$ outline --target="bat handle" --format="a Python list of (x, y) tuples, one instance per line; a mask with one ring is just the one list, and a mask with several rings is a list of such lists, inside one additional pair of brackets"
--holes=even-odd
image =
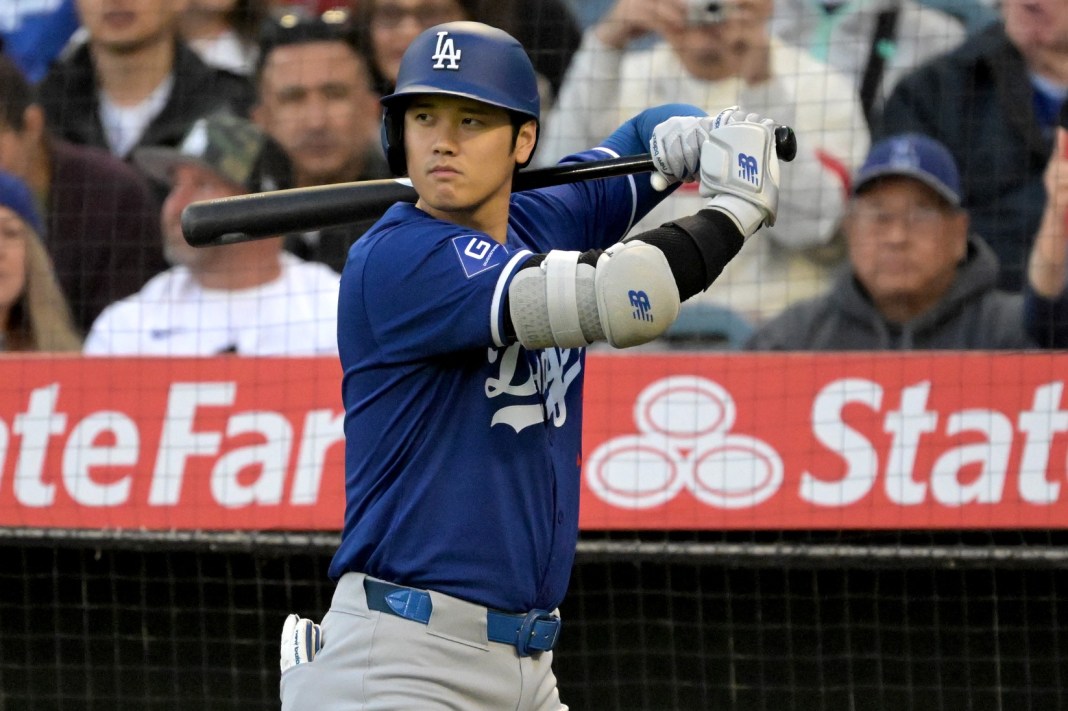
[[(791, 127), (779, 124), (774, 131), (776, 146), (776, 152), (779, 159), (785, 162), (791, 162), (796, 156), (797, 148), (796, 135)], [(650, 183), (654, 190), (661, 191), (667, 189), (670, 185), (665, 177), (659, 171), (654, 171), (650, 177)]]

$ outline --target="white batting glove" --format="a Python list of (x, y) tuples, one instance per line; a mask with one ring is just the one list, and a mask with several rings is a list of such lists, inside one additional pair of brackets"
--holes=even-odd
[(677, 182), (691, 182), (697, 179), (700, 167), (701, 146), (713, 130), (746, 119), (746, 113), (733, 106), (720, 111), (717, 115), (704, 117), (684, 116), (673, 117), (662, 122), (655, 127), (650, 142), (650, 153), (657, 171), (651, 174), (651, 183), (656, 190), (663, 190)]
[(302, 618), (295, 614), (290, 614), (285, 621), (281, 635), (280, 654), (280, 667), (282, 672), (296, 665), (312, 661), (321, 648), (323, 643), (321, 627), (310, 619)]
[(720, 210), (732, 218), (746, 238), (751, 235), (763, 224), (774, 226), (777, 212), (780, 172), (774, 132), (775, 124), (770, 118), (755, 122), (745, 121), (724, 126), (711, 133), (702, 147), (700, 166), (700, 195), (711, 198), (705, 206)]

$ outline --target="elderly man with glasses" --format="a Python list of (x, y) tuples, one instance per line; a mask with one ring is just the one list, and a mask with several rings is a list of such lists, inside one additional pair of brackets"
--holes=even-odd
[(920, 134), (900, 134), (875, 144), (853, 182), (853, 197), (843, 223), (850, 260), (826, 295), (796, 304), (753, 334), (746, 347), (753, 350), (846, 350), (1019, 349), (1035, 347), (1024, 331), (1022, 297), (997, 290), (998, 262), (990, 248), (969, 229), (969, 217), (961, 207), (960, 176), (951, 154), (941, 143)]

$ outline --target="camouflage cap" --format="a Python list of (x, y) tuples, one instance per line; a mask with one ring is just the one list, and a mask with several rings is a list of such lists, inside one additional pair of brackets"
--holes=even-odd
[[(273, 142), (256, 126), (244, 119), (228, 114), (218, 114), (196, 120), (178, 147), (144, 147), (134, 151), (133, 160), (147, 175), (164, 184), (171, 185), (174, 167), (184, 164), (200, 165), (223, 178), (252, 192), (278, 188), (279, 176), (265, 173), (264, 166), (267, 162), (277, 166), (279, 150), (273, 150)], [(265, 161), (267, 153), (271, 153), (271, 160)]]

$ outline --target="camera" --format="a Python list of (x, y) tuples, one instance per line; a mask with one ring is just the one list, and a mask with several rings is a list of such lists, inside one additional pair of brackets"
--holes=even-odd
[(687, 23), (691, 25), (699, 25), (718, 24), (725, 20), (730, 10), (731, 0), (687, 0)]

